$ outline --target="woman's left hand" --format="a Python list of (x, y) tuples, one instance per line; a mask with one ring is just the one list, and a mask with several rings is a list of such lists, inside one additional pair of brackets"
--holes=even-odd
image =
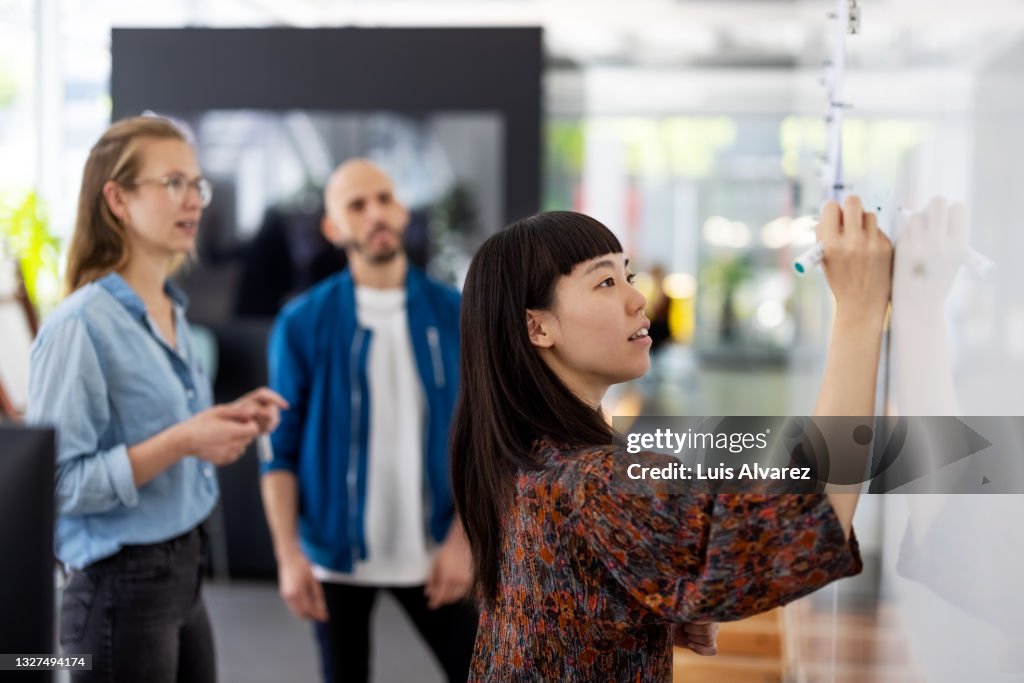
[(708, 622), (688, 623), (677, 624), (675, 632), (675, 645), (687, 648), (700, 655), (711, 656), (717, 654), (717, 638), (719, 627), (718, 623)]
[(280, 421), (280, 410), (287, 409), (288, 405), (287, 401), (274, 391), (266, 387), (261, 387), (245, 394), (234, 402), (235, 406), (251, 408), (254, 413), (254, 418), (258, 423), (261, 434), (268, 434), (276, 429)]

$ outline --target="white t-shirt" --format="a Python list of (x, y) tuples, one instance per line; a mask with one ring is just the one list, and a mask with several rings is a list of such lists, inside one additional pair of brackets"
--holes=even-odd
[(368, 378), (370, 401), (370, 424), (365, 523), (367, 559), (355, 562), (352, 573), (337, 572), (314, 565), (314, 574), (318, 580), (350, 584), (405, 586), (425, 584), (432, 558), (426, 531), (423, 495), (424, 395), (413, 351), (406, 313), (406, 293), (404, 289), (377, 289), (357, 286), (355, 293), (359, 325), (373, 332), (368, 355)]

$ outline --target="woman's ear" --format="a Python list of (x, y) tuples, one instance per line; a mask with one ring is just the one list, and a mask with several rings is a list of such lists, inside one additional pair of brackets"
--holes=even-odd
[(528, 334), (531, 344), (540, 348), (550, 348), (555, 344), (550, 332), (551, 321), (549, 312), (532, 310), (528, 309), (526, 313), (526, 322)]
[(124, 189), (116, 182), (112, 180), (108, 180), (103, 186), (102, 191), (103, 198), (111, 212), (117, 220), (123, 224), (127, 222), (127, 208), (124, 193)]

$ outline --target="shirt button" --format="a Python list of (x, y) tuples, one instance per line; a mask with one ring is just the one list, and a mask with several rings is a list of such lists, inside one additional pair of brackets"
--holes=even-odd
[(214, 475), (214, 471), (212, 466), (208, 466), (204, 468), (203, 472), (206, 477), (211, 477)]
[(195, 393), (192, 389), (188, 389), (186, 393), (187, 397), (190, 399), (194, 398), (195, 394)]

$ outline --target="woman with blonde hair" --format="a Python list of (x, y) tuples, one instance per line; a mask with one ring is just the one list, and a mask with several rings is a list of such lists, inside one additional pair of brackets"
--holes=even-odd
[(65, 299), (43, 325), (31, 351), (28, 422), (55, 426), (58, 445), (55, 486), (57, 503), (56, 554), (70, 572), (60, 608), (60, 642), (65, 653), (92, 653), (92, 671), (73, 673), (74, 681), (207, 682), (216, 678), (212, 633), (201, 594), (204, 538), (200, 528), (220, 496), (214, 467), (235, 462), (258, 434), (272, 431), (286, 402), (267, 388), (258, 389), (227, 405), (212, 405), (211, 385), (189, 333), (184, 295), (167, 279), (194, 250), (201, 211), (212, 200), (209, 182), (201, 176), (196, 155), (181, 131), (164, 118), (140, 117), (115, 122), (92, 148), (84, 169), (75, 228), (68, 255)]

